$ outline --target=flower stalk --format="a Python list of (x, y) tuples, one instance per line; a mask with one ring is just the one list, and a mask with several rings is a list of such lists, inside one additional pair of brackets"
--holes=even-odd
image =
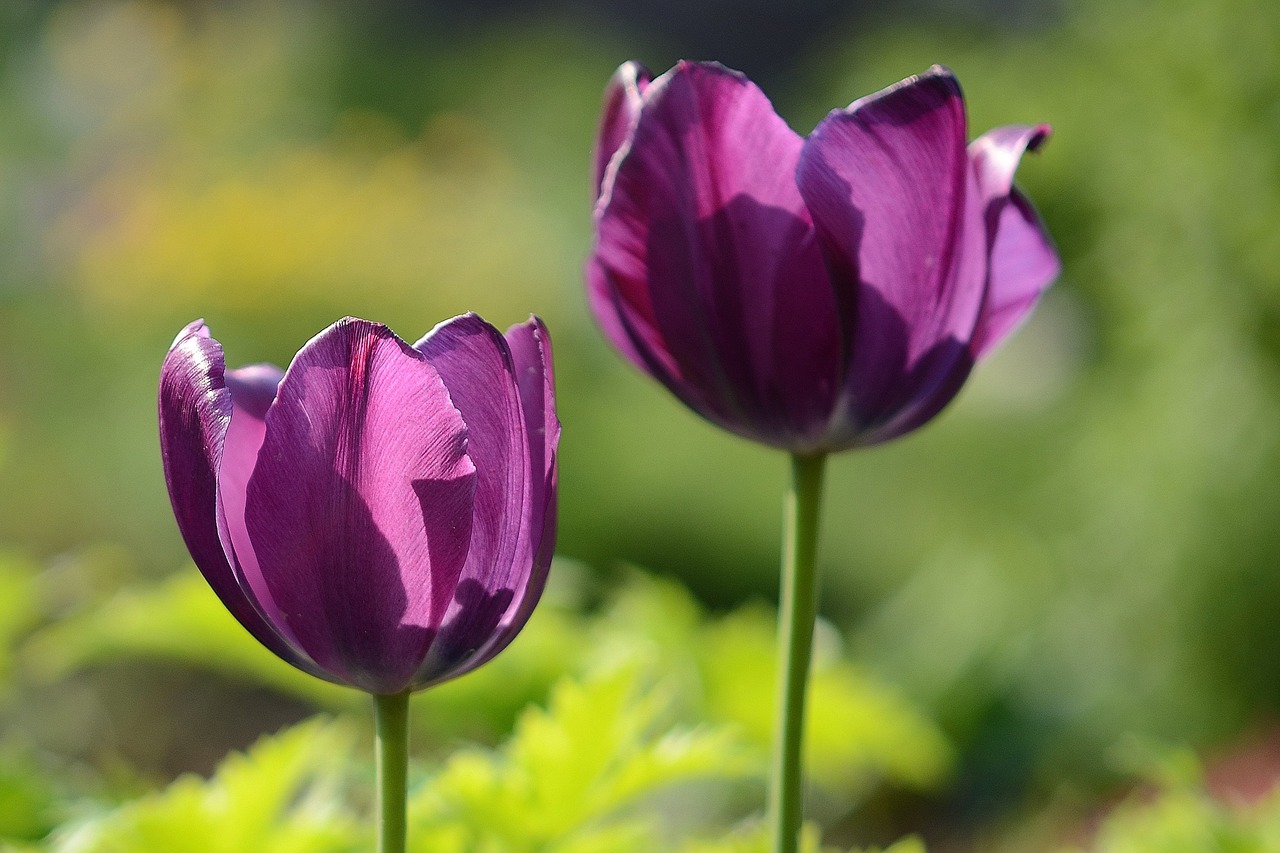
[(406, 846), (407, 767), (408, 751), (408, 702), (410, 693), (406, 692), (390, 695), (374, 695), (378, 828), (376, 853), (404, 853)]
[(805, 705), (817, 608), (816, 550), (826, 454), (792, 455), (792, 482), (784, 504), (784, 537), (780, 587), (779, 648), (779, 672), (774, 756), (771, 776), (769, 812), (774, 831), (774, 853), (797, 853), (803, 814), (803, 788), (802, 765)]

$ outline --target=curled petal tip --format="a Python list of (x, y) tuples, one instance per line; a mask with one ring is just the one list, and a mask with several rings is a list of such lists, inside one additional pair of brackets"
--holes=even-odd
[(493, 329), (492, 325), (487, 322), (484, 318), (474, 311), (467, 311), (440, 322), (432, 331), (434, 332), (441, 329), (456, 326), (460, 326), (464, 328), (478, 329), (483, 328), (487, 330)]
[(341, 328), (358, 327), (384, 329), (388, 328), (384, 324), (378, 323), (353, 316), (348, 315), (333, 323), (327, 330)]
[[(725, 77), (746, 84), (750, 83), (749, 78), (743, 72), (729, 67), (717, 61), (703, 60), (680, 60), (677, 65), (669, 74), (674, 75), (708, 74), (720, 77)], [(669, 75), (663, 75), (664, 79)]]
[(1038, 152), (1048, 141), (1051, 137), (1053, 132), (1052, 126), (1046, 123), (1042, 123), (1035, 126), (1032, 134), (1027, 144), (1027, 150), (1034, 152)]
[(604, 189), (610, 164), (618, 153), (628, 145), (630, 135), (633, 130), (643, 104), (644, 96), (652, 77), (647, 68), (637, 62), (631, 61), (621, 64), (605, 88), (603, 111), (597, 137), (594, 168), (595, 187), (597, 198), (601, 195)]
[(917, 85), (926, 84), (937, 85), (958, 97), (963, 97), (962, 89), (958, 79), (949, 67), (939, 64), (935, 64), (922, 74), (902, 82), (908, 85)]
[(682, 72), (686, 72), (690, 70), (704, 69), (727, 73), (736, 76), (745, 76), (741, 72), (731, 69), (719, 62), (714, 60), (698, 60), (682, 59), (677, 62), (676, 69)]
[(438, 344), (445, 346), (450, 344), (439, 344), (454, 335), (482, 334), (491, 339), (501, 338), (501, 335), (496, 328), (476, 312), (469, 311), (442, 321), (435, 326), (414, 345), (414, 349), (430, 357), (430, 351)]
[(914, 75), (854, 101), (843, 110), (832, 110), (831, 117), (841, 113), (867, 118), (874, 115), (874, 121), (888, 121), (892, 123), (907, 123), (921, 114), (948, 105), (963, 111), (963, 92), (955, 75), (945, 66), (935, 65), (922, 74)]
[(544, 334), (546, 330), (546, 324), (538, 314), (531, 313), (526, 320), (514, 325), (513, 328), (520, 327), (524, 327), (535, 331), (540, 334)]
[(619, 66), (610, 82), (611, 87), (614, 83), (620, 84), (626, 88), (638, 90), (642, 92), (652, 78), (652, 74), (644, 64), (635, 60), (628, 60)]
[(305, 346), (311, 346), (334, 336), (346, 334), (351, 331), (358, 332), (362, 331), (379, 335), (391, 332), (386, 326), (349, 315), (332, 323), (313, 336)]
[(188, 323), (175, 337), (170, 346), (170, 350), (176, 347), (185, 339), (193, 335), (206, 338), (210, 337), (210, 332), (203, 318), (200, 318)]

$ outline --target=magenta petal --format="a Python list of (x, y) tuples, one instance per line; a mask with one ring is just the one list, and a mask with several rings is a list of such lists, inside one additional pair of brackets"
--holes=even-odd
[(321, 666), (348, 683), (379, 694), (406, 689), (453, 597), (470, 542), (476, 471), (466, 453), (467, 430), (439, 375), (427, 360), (384, 327), (347, 318), (319, 334), (298, 353), (280, 385), (276, 401), (267, 414), (265, 438), (247, 491), (246, 524), (261, 576), (299, 644)]
[(643, 286), (629, 288), (629, 301), (624, 301), (618, 280), (594, 253), (586, 262), (584, 273), (586, 279), (588, 304), (606, 338), (637, 368), (651, 375), (670, 389), (685, 403), (699, 412), (707, 412), (712, 408), (699, 391), (680, 380), (680, 368), (668, 350), (653, 314), (649, 296)]
[[(514, 364), (529, 445), (529, 497), (521, 524), (522, 546), (519, 550), (525, 561), (519, 567), (511, 587), (515, 593), (508, 603), (490, 593), (486, 608), (469, 607), (459, 611), (467, 617), (445, 627), (445, 631), (453, 630), (455, 646), (467, 654), (442, 655), (439, 659), (430, 661), (422, 675), (426, 684), (465, 673), (486, 662), (508, 645), (527, 621), (543, 591), (554, 551), (556, 522), (557, 454), (560, 426), (555, 410), (551, 343), (545, 327), (537, 317), (509, 329), (506, 336)], [(506, 604), (504, 611), (497, 610), (500, 603)]]
[(833, 296), (810, 220), (792, 176), (803, 142), (776, 114), (764, 94), (743, 76), (715, 64), (683, 63), (648, 86), (626, 153), (615, 161), (597, 213), (597, 244), (588, 268), (592, 305), (610, 339), (702, 415), (760, 440), (790, 446), (816, 440), (824, 429), (838, 385), (840, 339)]
[(646, 67), (631, 60), (617, 69), (606, 87), (602, 115), (597, 137), (594, 161), (594, 174), (596, 197), (600, 196), (610, 161), (628, 139), (640, 112), (644, 93), (653, 77)]
[[(555, 501), (554, 489), (548, 488), (556, 473), (556, 455), (560, 433), (560, 426), (555, 407), (552, 347), (547, 329), (539, 318), (533, 316), (528, 322), (512, 326), (505, 336), (511, 351), (530, 445), (531, 472), (533, 486), (530, 518), (534, 520), (534, 530), (541, 534), (540, 516), (546, 503)], [(533, 552), (537, 553), (542, 548), (534, 547)]]
[(823, 242), (838, 291), (852, 290), (855, 320), (847, 345), (853, 356), (846, 387), (848, 412), (837, 416), (862, 434), (836, 437), (835, 443), (873, 443), (904, 433), (924, 409), (936, 412), (952, 396), (970, 367), (967, 348), (985, 291), (985, 245), (975, 182), (965, 151), (966, 120), (960, 88), (950, 72), (938, 67), (830, 114), (812, 133), (802, 153), (796, 178)]
[(296, 644), (286, 620), (276, 605), (262, 577), (245, 521), (248, 482), (255, 468), (266, 431), (266, 417), (284, 373), (275, 365), (253, 365), (226, 372), (226, 382), (231, 395), (232, 413), (218, 474), (219, 526), (224, 551), (229, 555), (238, 580), (265, 618), (292, 643)]
[[(525, 528), (530, 498), (530, 444), (511, 355), (502, 333), (472, 313), (441, 324), (414, 347), (437, 369), (469, 431), (468, 454), (477, 468), (471, 548), (426, 665), (428, 669), (447, 669), (466, 657), (490, 638), (498, 621), (525, 584), (531, 559)], [(421, 669), (415, 680), (424, 680)]]
[(259, 611), (250, 596), (240, 585), (220, 538), (218, 519), (218, 470), (226, 465), (225, 443), (233, 416), (233, 393), (227, 385), (236, 386), (235, 371), (227, 373), (221, 347), (200, 320), (189, 324), (175, 341), (162, 365), (159, 396), (160, 436), (165, 475), (179, 528), (196, 564), (216, 594), (235, 618), (261, 643), (284, 660), (318, 677), (326, 677), (319, 669), (285, 641)]
[(987, 297), (970, 347), (975, 359), (983, 356), (1006, 336), (1029, 312), (1040, 296), (1059, 274), (1061, 266), (1056, 250), (1030, 202), (1012, 186), (1014, 174), (1023, 153), (1028, 150), (1037, 150), (1049, 136), (1050, 128), (1046, 125), (1033, 126), (1012, 126), (993, 129), (971, 143), (968, 151), (976, 174), (987, 225), (990, 248), (990, 265)]
[[(636, 62), (627, 62), (617, 69), (606, 88), (594, 159), (596, 198), (600, 197), (610, 162), (619, 149), (628, 142), (643, 103), (643, 94), (652, 79), (648, 69)], [(587, 261), (585, 274), (589, 301), (611, 341), (623, 351), (624, 355), (640, 368), (645, 370), (645, 360), (640, 351), (630, 343), (630, 337), (614, 306), (607, 271), (593, 257)], [(644, 349), (651, 350), (662, 345), (652, 339)]]

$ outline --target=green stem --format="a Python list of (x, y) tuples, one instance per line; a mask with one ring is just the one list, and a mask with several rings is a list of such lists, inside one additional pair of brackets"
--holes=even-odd
[(802, 819), (802, 758), (805, 706), (817, 600), (816, 554), (825, 454), (804, 455), (796, 454), (792, 456), (792, 484), (786, 498), (784, 512), (784, 536), (780, 591), (779, 644), (779, 682), (776, 725), (769, 808), (774, 830), (774, 853), (797, 853)]
[(409, 695), (408, 691), (394, 695), (374, 695), (376, 752), (377, 804), (379, 815), (377, 849), (378, 853), (404, 853), (406, 844), (406, 813), (408, 745), (407, 714)]

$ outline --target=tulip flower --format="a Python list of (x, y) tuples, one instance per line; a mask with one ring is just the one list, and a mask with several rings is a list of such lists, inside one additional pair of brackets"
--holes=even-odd
[(385, 801), (382, 850), (403, 849), (404, 720), (409, 692), (458, 676), (488, 661), (510, 642), (526, 621), (544, 586), (554, 545), (558, 427), (555, 413), (550, 342), (539, 319), (512, 327), (505, 336), (474, 314), (445, 321), (412, 347), (383, 326), (349, 318), (332, 325), (303, 346), (286, 372), (268, 364), (226, 370), (221, 347), (199, 320), (179, 333), (162, 366), (159, 398), (160, 434), (165, 474), (178, 525), (195, 562), (221, 601), (247, 630), (277, 656), (312, 675), (374, 694), (378, 711), (381, 773), (393, 788)]
[(586, 270), (589, 303), (606, 336), (625, 357), (705, 418), (737, 434), (792, 453), (793, 481), (787, 504), (781, 600), (779, 722), (770, 804), (778, 853), (795, 851), (800, 825), (800, 757), (803, 711), (816, 602), (815, 551), (824, 458), (829, 452), (886, 442), (926, 424), (957, 394), (973, 366), (1018, 325), (1060, 270), (1057, 255), (1032, 206), (1011, 182), (1023, 152), (1038, 148), (1050, 133), (1047, 125), (999, 127), (968, 143), (965, 104), (955, 76), (939, 66), (830, 113), (807, 138), (792, 131), (748, 78), (717, 64), (684, 62), (655, 80), (636, 63), (623, 64), (607, 87), (595, 158), (595, 242)]
[(1031, 205), (1011, 184), (1021, 154), (1047, 139), (1047, 125), (996, 128), (966, 146), (966, 115), (959, 85), (949, 71), (938, 67), (829, 114), (806, 139), (779, 119), (763, 93), (741, 74), (712, 63), (683, 63), (655, 80), (633, 62), (620, 67), (607, 91), (596, 156), (596, 244), (587, 265), (589, 302), (607, 338), (628, 358), (702, 416), (742, 436), (793, 452), (818, 453), (880, 443), (911, 431), (934, 417), (957, 393), (972, 367), (1023, 319), (1060, 269), (1056, 254)]

